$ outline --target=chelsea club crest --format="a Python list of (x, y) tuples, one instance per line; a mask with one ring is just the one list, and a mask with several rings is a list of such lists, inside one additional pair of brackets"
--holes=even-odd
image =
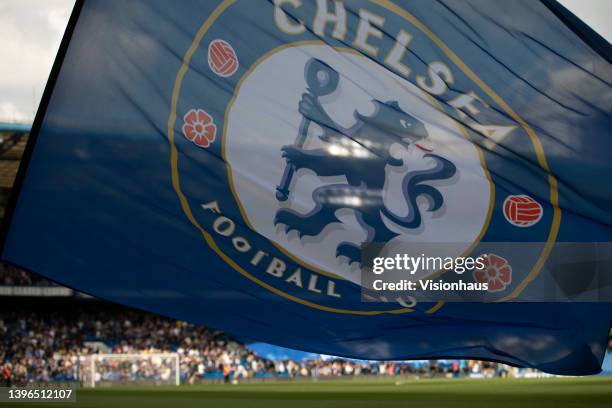
[[(372, 315), (388, 313), (434, 313), (443, 302), (421, 304), (407, 295), (362, 302), (360, 275), (363, 245), (379, 242), (381, 254), (418, 253), (430, 243), (453, 243), (451, 257), (480, 255), (488, 242), (541, 242), (536, 250), (519, 258), (496, 252), (487, 270), (462, 278), (489, 282), (489, 301), (514, 300), (537, 276), (557, 236), (561, 213), (557, 205), (556, 180), (551, 176), (537, 135), (458, 53), (407, 10), (389, 1), (224, 1), (203, 21), (184, 57), (174, 85), (168, 129), (172, 183), (186, 217), (204, 239), (202, 243), (229, 266), (220, 279), (246, 279), (245, 283), (295, 302), (327, 312)], [(508, 154), (508, 147), (521, 149), (532, 163), (520, 163)]]

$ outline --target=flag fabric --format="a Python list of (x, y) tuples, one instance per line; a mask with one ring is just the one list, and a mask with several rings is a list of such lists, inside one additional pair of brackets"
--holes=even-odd
[[(11, 205), (6, 211), (2, 259), (89, 294), (115, 302), (225, 330), (235, 337), (318, 353), (365, 359), (476, 358), (564, 374), (588, 374), (600, 371), (612, 315), (610, 302), (520, 302), (536, 286), (556, 242), (612, 242), (612, 163), (612, 77), (610, 45), (554, 1), (423, 1), (227, 0), (223, 1), (89, 0), (77, 2), (34, 125)], [(378, 243), (401, 252), (418, 248), (421, 243), (452, 242), (460, 254), (475, 254), (489, 242), (533, 243), (519, 258), (496, 252), (483, 271), (463, 274), (462, 279), (489, 284), (486, 302), (423, 302), (409, 296), (385, 297), (361, 293), (360, 268), (363, 244)]]

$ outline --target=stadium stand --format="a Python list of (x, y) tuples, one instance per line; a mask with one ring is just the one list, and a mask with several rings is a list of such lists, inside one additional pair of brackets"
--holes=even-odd
[[(175, 352), (180, 356), (180, 377), (182, 383), (237, 380), (328, 377), (376, 375), (416, 375), (429, 377), (449, 374), (453, 376), (475, 375), (491, 377), (507, 375), (512, 368), (499, 364), (457, 360), (420, 361), (412, 362), (374, 362), (337, 359), (300, 361), (286, 360), (273, 361), (258, 356), (244, 345), (221, 332), (91, 299), (68, 298), (60, 299), (40, 299), (35, 302), (17, 297), (3, 299), (0, 317), (0, 360), (3, 364), (3, 371), (10, 373), (7, 379), (14, 384), (55, 381), (79, 381), (80, 365), (87, 364), (86, 357), (96, 353), (131, 354), (149, 354)], [(140, 379), (161, 380), (162, 371), (150, 366), (154, 362), (133, 362), (126, 382)], [(111, 371), (105, 372), (105, 366), (101, 366), (99, 374), (103, 379)]]
[[(434, 360), (383, 362), (350, 360), (323, 356), (302, 360), (259, 356), (243, 343), (219, 331), (82, 296), (75, 293), (71, 296), (36, 296), (4, 295), (0, 287), (0, 382), (18, 384), (32, 382), (85, 381), (81, 369), (88, 364), (88, 357), (95, 354), (150, 355), (158, 353), (178, 353), (180, 383), (223, 382), (368, 376), (417, 376), (422, 378), (441, 377), (485, 377), (508, 376), (515, 377), (540, 375), (532, 370), (520, 370), (500, 364), (468, 360)], [(122, 373), (118, 373), (117, 367), (101, 364), (96, 368), (100, 380), (118, 380), (114, 376), (121, 376), (120, 380), (125, 383), (142, 381), (157, 382), (164, 380), (163, 366), (154, 359), (127, 362)], [(23, 276), (32, 275), (24, 271), (20, 271)], [(26, 281), (38, 281), (30, 277)]]
[(50, 281), (42, 277), (5, 264), (0, 264), (0, 285), (9, 286), (48, 286), (55, 285)]
[(14, 124), (0, 123), (0, 217), (3, 217), (5, 207), (17, 173), (18, 167), (26, 145), (30, 129), (30, 125), (20, 124)]

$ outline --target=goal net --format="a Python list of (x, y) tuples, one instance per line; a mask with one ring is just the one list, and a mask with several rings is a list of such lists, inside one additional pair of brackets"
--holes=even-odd
[(155, 384), (180, 385), (180, 368), (179, 355), (175, 353), (159, 353), (157, 354), (92, 354), (81, 359), (79, 370), (80, 380), (85, 387), (109, 386), (123, 384)]

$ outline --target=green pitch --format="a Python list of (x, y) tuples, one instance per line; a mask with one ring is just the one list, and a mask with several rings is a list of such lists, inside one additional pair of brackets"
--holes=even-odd
[[(373, 408), (402, 407), (504, 408), (509, 407), (529, 408), (566, 407), (586, 408), (597, 407), (612, 407), (612, 377), (592, 377), (584, 378), (516, 379), (406, 380), (396, 379), (307, 381), (261, 384), (219, 385), (206, 385), (171, 387), (148, 387), (134, 388), (120, 387), (104, 389), (81, 389), (77, 391), (77, 403), (65, 404), (69, 407), (140, 408), (176, 408), (180, 407), (219, 408), (350, 408), (369, 407)], [(11, 405), (25, 407), (25, 404)]]

